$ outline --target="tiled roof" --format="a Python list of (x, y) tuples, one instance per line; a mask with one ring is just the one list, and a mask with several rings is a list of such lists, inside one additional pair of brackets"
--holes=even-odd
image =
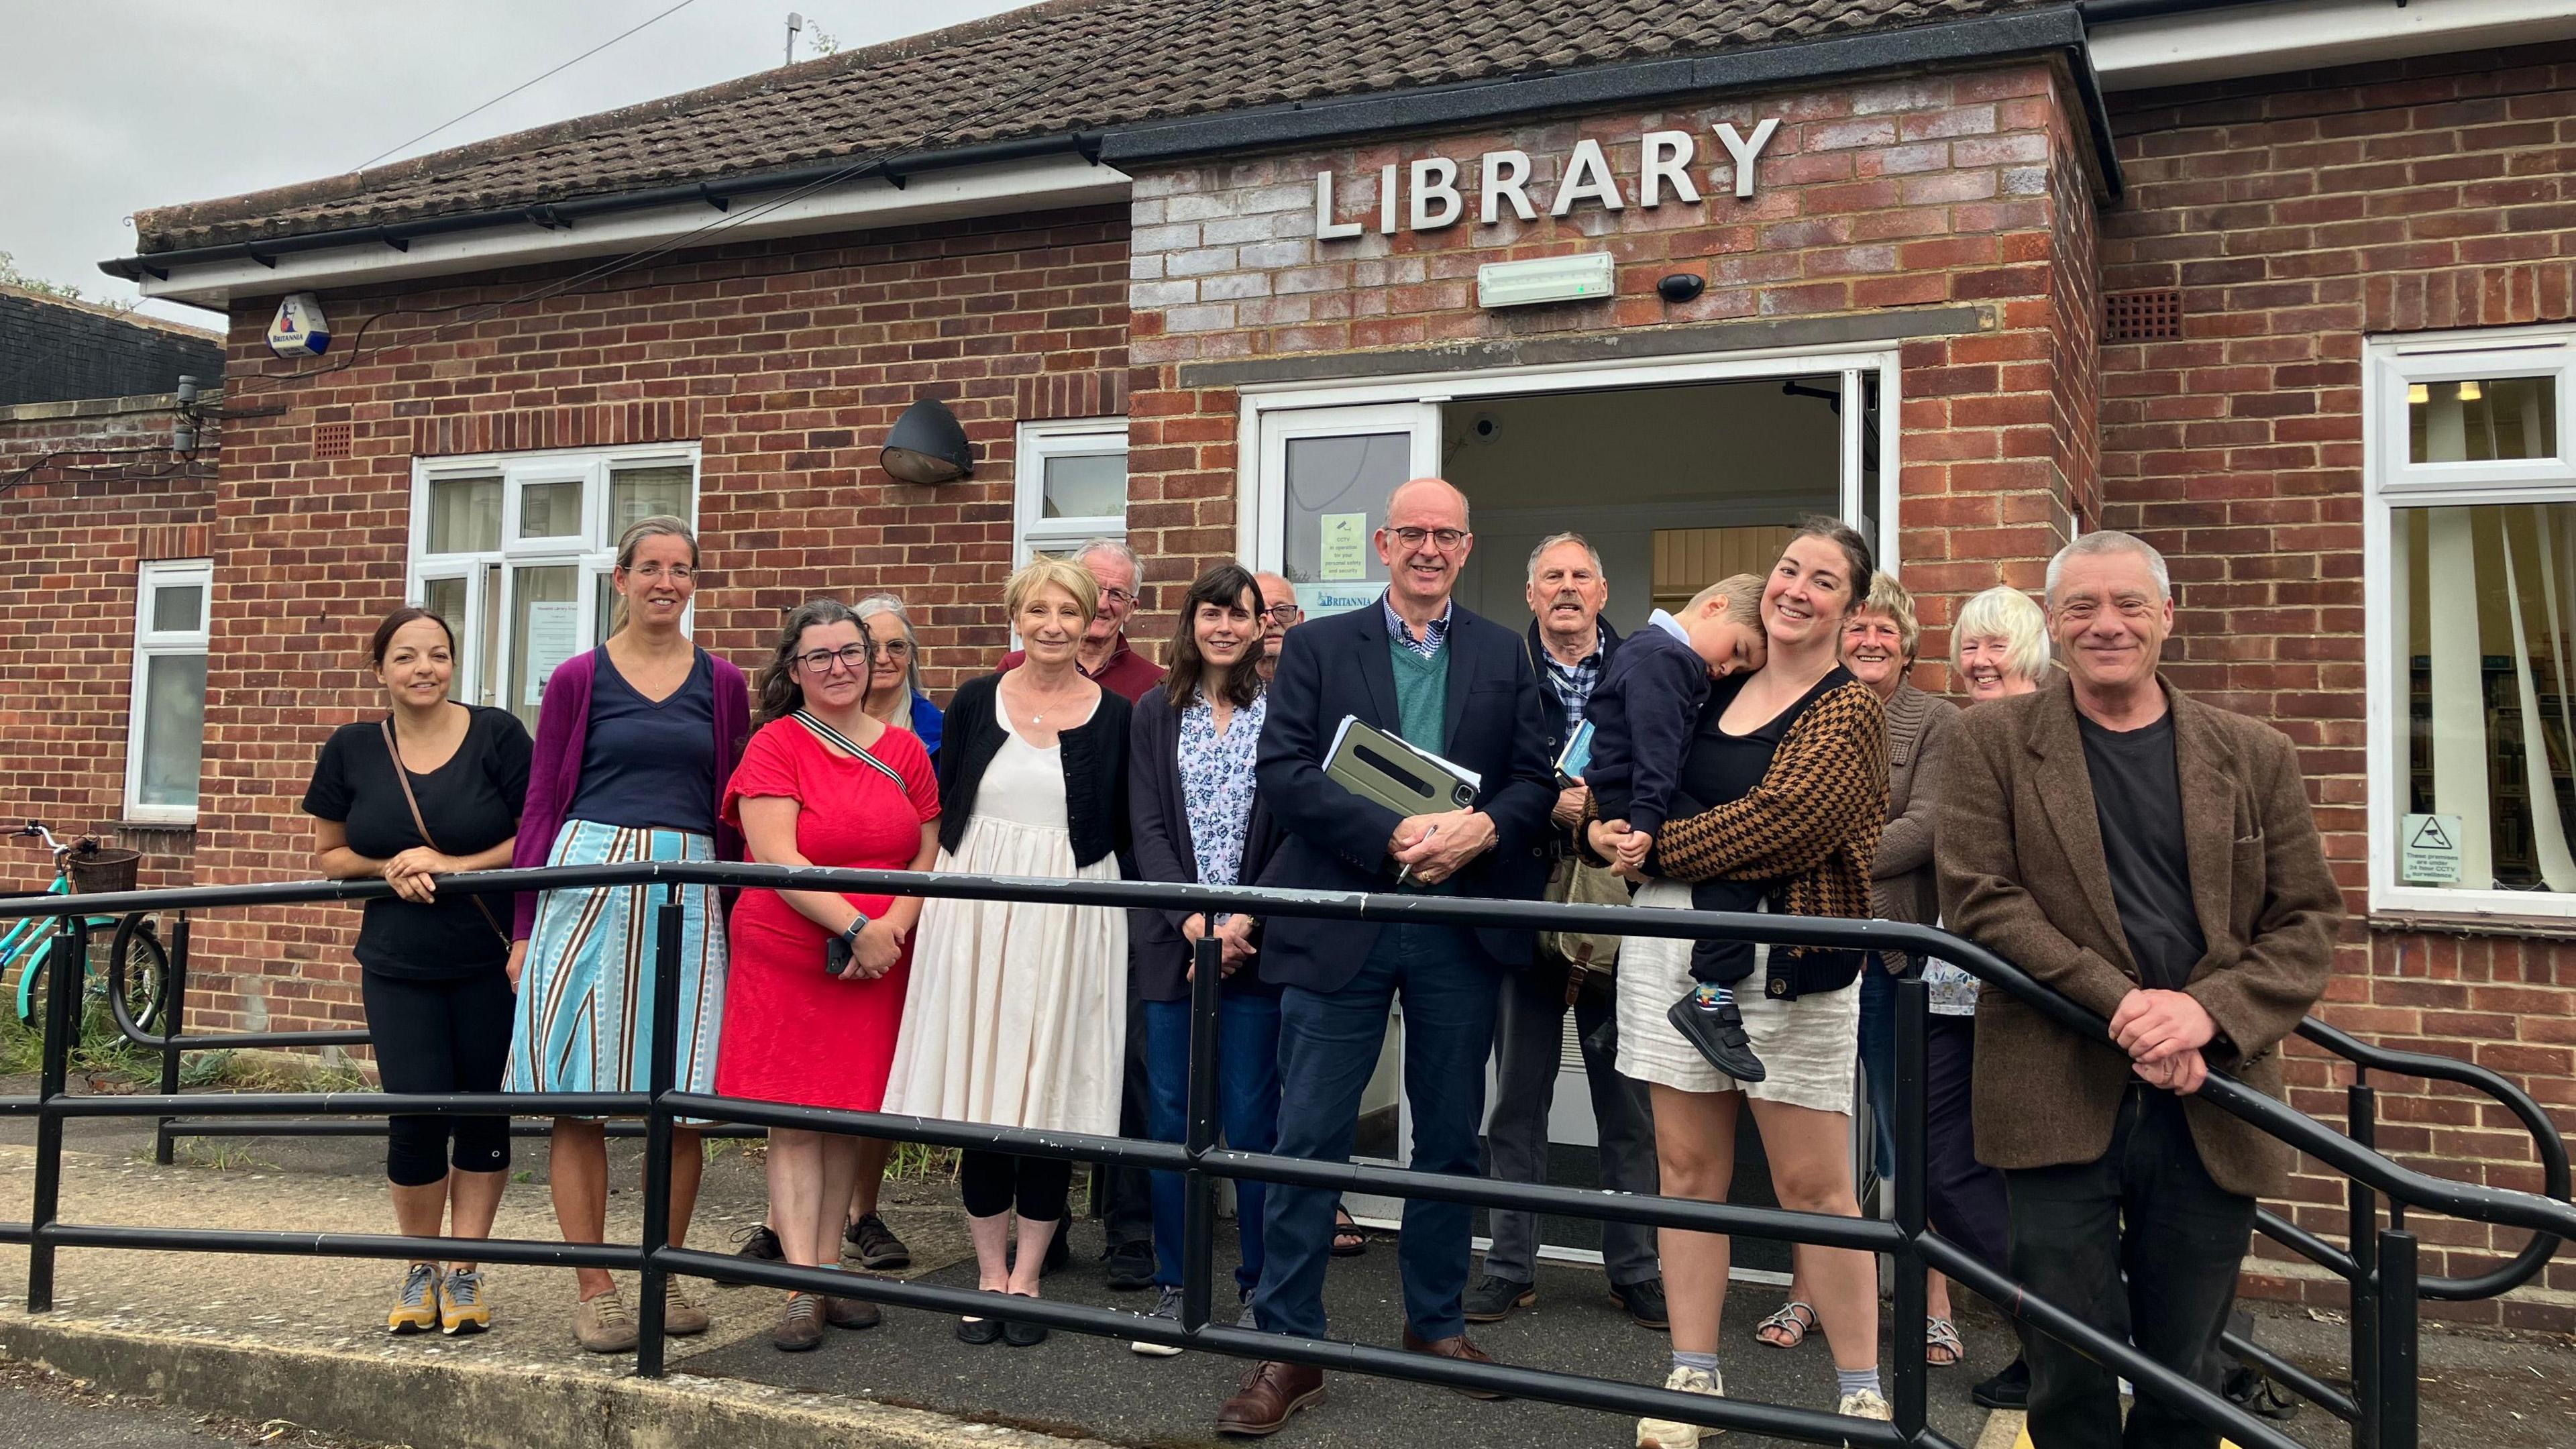
[(1146, 121), (1884, 30), (2051, 3), (2047, 0), (1288, 0), (1053, 0), (1021, 10), (704, 89), (343, 176), (219, 200), (152, 209), (136, 216), (139, 248), (147, 253), (548, 202), (880, 153), (1113, 128)]

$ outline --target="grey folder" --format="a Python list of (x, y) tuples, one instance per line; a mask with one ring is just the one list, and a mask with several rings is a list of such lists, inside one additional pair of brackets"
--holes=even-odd
[(1473, 806), (1482, 777), (1350, 716), (1343, 717), (1325, 761), (1326, 776), (1347, 789), (1404, 816), (1441, 813)]

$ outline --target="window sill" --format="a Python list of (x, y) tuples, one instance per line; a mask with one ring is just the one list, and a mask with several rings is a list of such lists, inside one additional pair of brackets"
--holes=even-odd
[[(197, 828), (196, 820), (146, 820), (124, 819), (114, 823), (113, 830), (136, 848), (147, 849), (176, 846), (186, 843), (175, 837), (192, 837)], [(148, 840), (135, 840), (144, 836)]]
[(2468, 913), (2382, 910), (2369, 913), (2366, 924), (2373, 933), (2415, 933), (2482, 936), (2500, 936), (2576, 940), (2576, 918), (2482, 912)]

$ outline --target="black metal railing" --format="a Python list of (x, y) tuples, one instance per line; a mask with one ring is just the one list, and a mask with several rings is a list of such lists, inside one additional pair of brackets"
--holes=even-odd
[[(2279, 1429), (2148, 1358), (1928, 1230), (1924, 1190), (1924, 1035), (1929, 995), (1916, 975), (1899, 981), (1896, 1068), (1898, 1169), (1892, 1222), (1419, 1172), (1368, 1162), (1327, 1163), (1218, 1148), (1214, 1101), (1218, 964), (1212, 931), (1197, 946), (1186, 1139), (1170, 1144), (733, 1099), (675, 1089), (681, 885), (819, 890), (1686, 937), (1704, 936), (1906, 953), (1955, 963), (2077, 1034), (2107, 1041), (2107, 1023), (1988, 951), (1932, 928), (1889, 922), (1476, 900), (723, 864), (638, 863), (449, 875), (438, 888), (468, 894), (585, 886), (660, 888), (648, 1090), (547, 1094), (179, 1093), (173, 1061), (184, 1050), (362, 1040), (363, 1033), (183, 1034), (176, 1025), (156, 1038), (136, 1030), (116, 988), (105, 992), (127, 1037), (165, 1051), (164, 1091), (150, 1096), (69, 1096), (65, 1087), (90, 915), (168, 912), (367, 898), (389, 893), (382, 881), (313, 882), (0, 900), (0, 917), (57, 917), (39, 1095), (0, 1100), (0, 1110), (37, 1116), (37, 1157), (30, 1220), (0, 1224), (0, 1240), (29, 1244), (29, 1308), (51, 1307), (56, 1250), (66, 1246), (419, 1259), (466, 1252), (482, 1262), (625, 1269), (640, 1273), (638, 1373), (664, 1370), (663, 1281), (673, 1272), (1359, 1372), (1827, 1444), (1949, 1446), (1928, 1424), (1923, 1267), (1939, 1268), (2037, 1332), (2053, 1336), (2248, 1449), (2298, 1449)], [(1210, 1321), (1216, 1183), (1226, 1177), (1423, 1198), (1887, 1253), (1896, 1259), (1891, 1425), (1811, 1409), (1701, 1396), (1552, 1370), (1470, 1363), (1354, 1343), (1257, 1332)], [(744, 1259), (669, 1245), (672, 1125), (681, 1119), (804, 1129), (1179, 1172), (1185, 1180), (1183, 1311), (1176, 1325), (1113, 1310)], [(642, 1233), (638, 1245), (72, 1224), (59, 1220), (63, 1123), (76, 1117), (182, 1118), (182, 1114), (271, 1125), (412, 1114), (638, 1116), (645, 1141)], [(2415, 1449), (2419, 1275), (2405, 1208), (2532, 1230), (2535, 1240), (2505, 1267), (2471, 1280), (2432, 1280), (2445, 1296), (2483, 1296), (2528, 1280), (2576, 1225), (2567, 1201), (2565, 1148), (2536, 1106), (2524, 1113), (2510, 1085), (2477, 1067), (2374, 1049), (2312, 1021), (2309, 1036), (2367, 1069), (2435, 1075), (2484, 1089), (2515, 1109), (2539, 1140), (2550, 1197), (2440, 1179), (2388, 1160), (2370, 1147), (2367, 1097), (2348, 1138), (2221, 1073), (2210, 1074), (2202, 1098), (2353, 1178), (2353, 1252), (2276, 1220), (2264, 1226), (2353, 1284), (2356, 1394), (2347, 1395), (2268, 1354), (2255, 1359), (2284, 1383), (2358, 1423), (2356, 1441), (2373, 1449)], [(183, 989), (188, 929), (183, 915), (172, 935), (173, 976)], [(2390, 1224), (2376, 1227), (2376, 1196), (2389, 1198)]]

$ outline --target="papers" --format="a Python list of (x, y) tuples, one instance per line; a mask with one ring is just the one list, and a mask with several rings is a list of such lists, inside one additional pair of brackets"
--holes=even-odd
[(540, 705), (543, 686), (556, 668), (578, 652), (578, 601), (530, 601), (526, 606), (524, 706)]

